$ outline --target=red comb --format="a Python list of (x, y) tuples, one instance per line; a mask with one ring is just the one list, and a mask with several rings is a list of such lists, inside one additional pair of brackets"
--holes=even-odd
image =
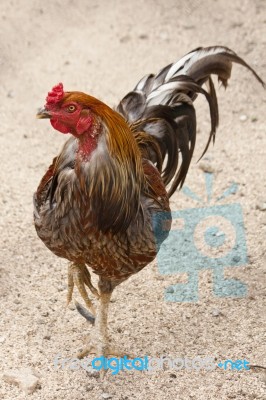
[(53, 105), (57, 103), (62, 99), (64, 95), (63, 85), (64, 84), (60, 83), (59, 84), (53, 87), (52, 90), (53, 91), (48, 92), (48, 94), (46, 98), (46, 106)]

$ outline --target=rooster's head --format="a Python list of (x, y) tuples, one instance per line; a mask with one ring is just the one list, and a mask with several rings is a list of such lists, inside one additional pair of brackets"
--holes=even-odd
[(99, 114), (101, 108), (105, 105), (98, 100), (90, 96), (80, 92), (64, 92), (63, 85), (61, 82), (58, 85), (54, 86), (47, 96), (44, 108), (40, 109), (37, 115), (38, 118), (49, 118), (53, 128), (64, 134), (70, 133), (77, 137), (86, 132), (91, 133), (92, 137), (98, 134), (99, 128), (99, 119), (96, 114)]
[(122, 115), (121, 115), (99, 100), (85, 93), (75, 91), (71, 92), (65, 92), (63, 88), (63, 84), (59, 83), (58, 85), (54, 86), (47, 96), (44, 108), (40, 109), (36, 118), (49, 118), (53, 128), (64, 134), (70, 133), (79, 140), (79, 149), (85, 158), (90, 155), (92, 151), (96, 149), (100, 139), (106, 147), (109, 154), (115, 158), (123, 165), (129, 166), (132, 162), (137, 167), (138, 173), (141, 168), (140, 151), (134, 138), (129, 125)]

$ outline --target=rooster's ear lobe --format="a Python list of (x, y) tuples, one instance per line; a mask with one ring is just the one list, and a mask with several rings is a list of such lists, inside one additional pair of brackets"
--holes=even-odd
[(93, 120), (91, 116), (86, 111), (82, 111), (80, 117), (76, 126), (76, 131), (79, 135), (82, 134), (89, 129), (91, 125)]

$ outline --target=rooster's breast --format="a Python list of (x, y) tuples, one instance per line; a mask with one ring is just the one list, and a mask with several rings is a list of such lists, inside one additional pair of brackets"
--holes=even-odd
[[(143, 210), (143, 214), (139, 213), (137, 217), (130, 225), (126, 232), (122, 232), (114, 234), (111, 231), (103, 232), (96, 227), (93, 222), (93, 212), (88, 201), (87, 205), (77, 196), (72, 196), (71, 201), (66, 201), (59, 204), (54, 203), (50, 209), (48, 201), (41, 208), (38, 215), (35, 215), (35, 225), (38, 235), (47, 247), (56, 255), (67, 259), (72, 262), (79, 263), (85, 263), (92, 267), (95, 273), (99, 274), (111, 279), (125, 279), (131, 275), (139, 271), (155, 258), (158, 251), (159, 243), (156, 239), (154, 233), (154, 222), (158, 221), (156, 206), (151, 199), (144, 199)], [(162, 242), (167, 236), (169, 232), (164, 232)]]

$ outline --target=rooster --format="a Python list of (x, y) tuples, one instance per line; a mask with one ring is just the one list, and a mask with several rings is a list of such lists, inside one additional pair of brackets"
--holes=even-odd
[[(215, 74), (225, 88), (230, 77), (233, 62), (240, 64), (250, 70), (258, 81), (265, 87), (264, 82), (250, 66), (233, 51), (226, 47), (217, 46), (205, 48), (197, 48), (176, 62), (165, 67), (156, 75), (150, 74), (142, 78), (133, 90), (124, 97), (114, 110), (101, 101), (85, 93), (65, 91), (61, 82), (47, 94), (45, 107), (38, 112), (37, 118), (48, 118), (53, 128), (64, 134), (72, 135), (66, 142), (60, 154), (55, 158), (42, 179), (34, 196), (34, 221), (38, 236), (53, 253), (70, 261), (68, 272), (68, 287), (67, 302), (71, 302), (74, 285), (78, 289), (89, 311), (85, 311), (84, 307), (78, 306), (79, 311), (95, 325), (90, 344), (80, 356), (93, 352), (100, 356), (119, 354), (110, 345), (107, 330), (108, 305), (114, 288), (150, 263), (156, 256), (162, 243), (167, 237), (171, 225), (169, 198), (177, 189), (182, 187), (188, 171), (196, 142), (196, 116), (193, 102), (200, 93), (205, 97), (210, 108), (211, 128), (204, 154), (215, 135), (219, 120), (216, 92), (211, 75)], [(89, 269), (99, 276), (98, 289), (93, 286)], [(87, 292), (87, 287), (99, 303), (96, 309)], [(167, 230), (163, 223), (165, 214), (169, 223)]]

